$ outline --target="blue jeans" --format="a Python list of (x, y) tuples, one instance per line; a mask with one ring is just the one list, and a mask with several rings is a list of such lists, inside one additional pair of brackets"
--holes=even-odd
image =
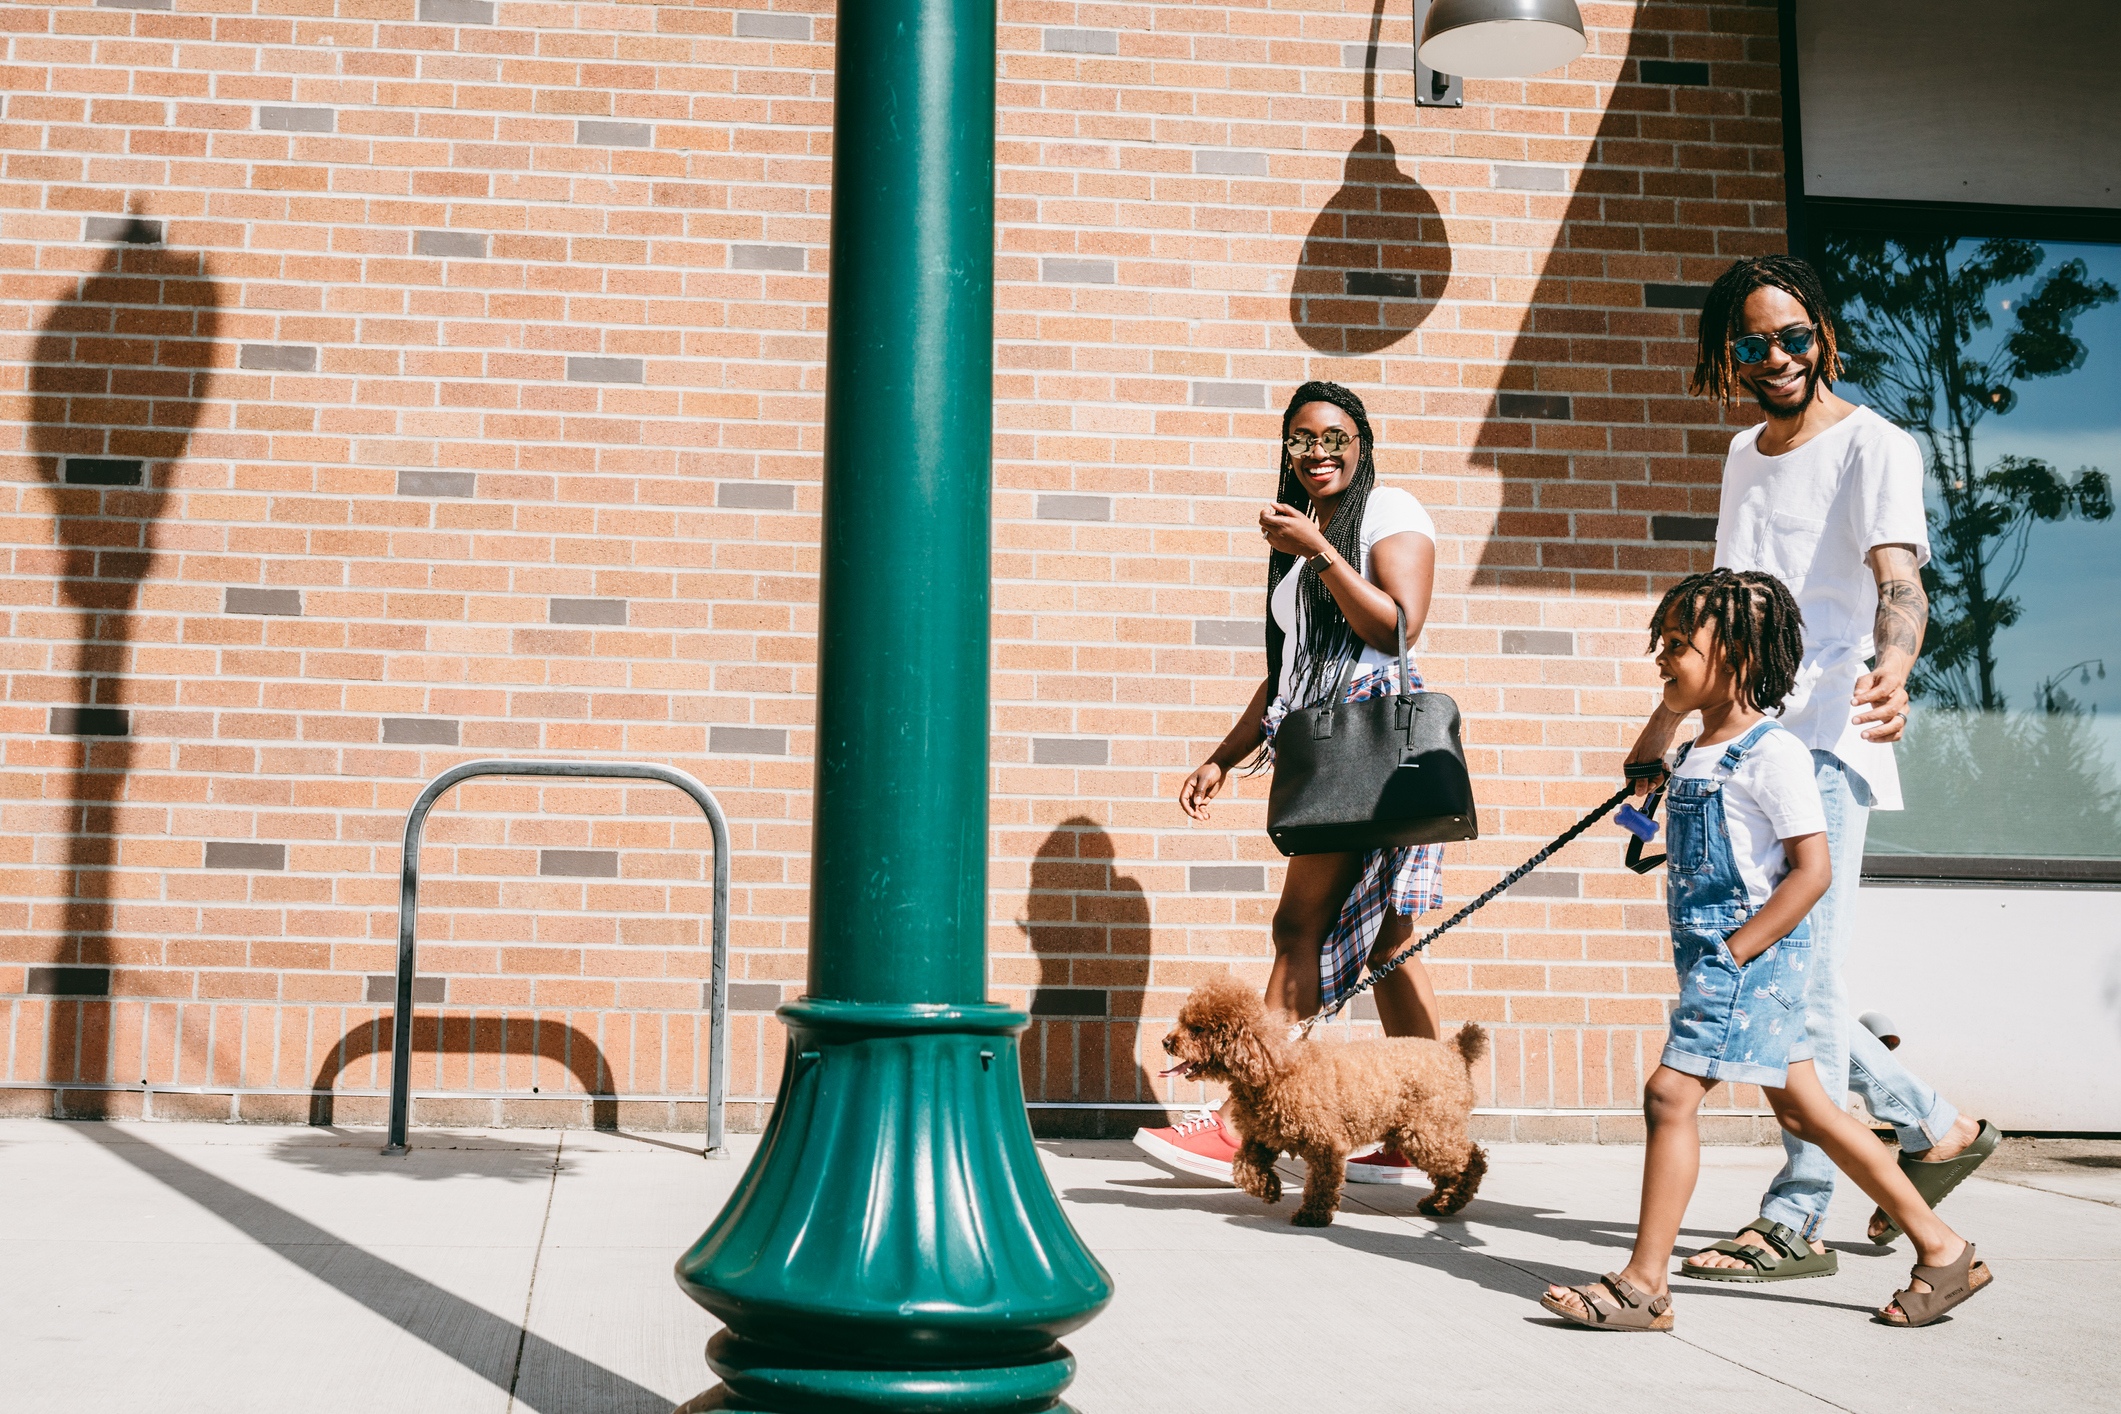
[[(1894, 1059), (1893, 1054), (1851, 1017), (1842, 979), (1842, 965), (1850, 942), (1871, 797), (1867, 784), (1829, 751), (1812, 751), (1825, 812), (1833, 875), (1830, 889), (1811, 912), (1813, 967), (1806, 998), (1808, 1039), (1821, 1088), (1837, 1103), (1853, 1088), (1873, 1117), (1895, 1128), (1904, 1151), (1928, 1149), (1957, 1122), (1958, 1111)], [(1762, 1199), (1761, 1216), (1783, 1223), (1809, 1238), (1814, 1237), (1832, 1198), (1837, 1171), (1822, 1149), (1784, 1133), (1787, 1160)]]

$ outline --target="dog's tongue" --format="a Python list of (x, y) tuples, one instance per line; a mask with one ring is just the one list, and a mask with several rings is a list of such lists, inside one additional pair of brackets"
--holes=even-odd
[(1183, 1063), (1158, 1072), (1158, 1078), (1166, 1078), (1176, 1075), (1184, 1075), (1189, 1067)]

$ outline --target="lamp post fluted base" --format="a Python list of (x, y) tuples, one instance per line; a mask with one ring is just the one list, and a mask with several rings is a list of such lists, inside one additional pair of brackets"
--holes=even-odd
[(795, 1414), (1026, 1414), (1058, 1409), (1075, 1364), (1057, 1338), (1089, 1320), (1110, 1299), (1110, 1279), (1080, 1242), (1051, 1191), (1030, 1136), (1017, 1065), (1024, 1014), (988, 1004), (862, 1004), (805, 1000), (780, 1008), (790, 1039), (778, 1102), (759, 1150), (722, 1214), (676, 1265), (680, 1286), (728, 1326), (708, 1345), (709, 1364), (725, 1383), (684, 1408)]

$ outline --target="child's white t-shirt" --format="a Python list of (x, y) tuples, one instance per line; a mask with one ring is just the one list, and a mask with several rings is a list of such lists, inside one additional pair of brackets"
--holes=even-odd
[[(1811, 752), (1794, 733), (1778, 726), (1768, 732), (1747, 752), (1720, 792), (1734, 861), (1753, 907), (1761, 906), (1790, 869), (1782, 841), (1826, 830), (1826, 821)], [(1682, 779), (1710, 779), (1718, 772), (1724, 753), (1745, 734), (1708, 746), (1695, 745), (1673, 775)]]

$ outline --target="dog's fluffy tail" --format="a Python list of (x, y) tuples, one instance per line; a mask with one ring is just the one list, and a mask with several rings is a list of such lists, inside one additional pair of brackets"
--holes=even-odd
[(1449, 1043), (1459, 1054), (1463, 1062), (1469, 1069), (1488, 1052), (1489, 1039), (1485, 1030), (1475, 1022), (1466, 1022)]

